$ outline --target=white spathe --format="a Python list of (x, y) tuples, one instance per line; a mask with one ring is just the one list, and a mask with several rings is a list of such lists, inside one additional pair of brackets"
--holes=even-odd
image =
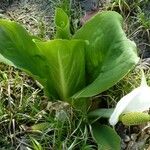
[(112, 126), (116, 125), (119, 119), (119, 116), (122, 114), (129, 112), (142, 112), (148, 110), (149, 110), (150, 106), (150, 87), (147, 85), (145, 77), (143, 71), (142, 72), (142, 79), (140, 87), (136, 88), (128, 94), (126, 95), (122, 98), (121, 99), (117, 104), (115, 109), (114, 110), (114, 111), (110, 117), (109, 122)]

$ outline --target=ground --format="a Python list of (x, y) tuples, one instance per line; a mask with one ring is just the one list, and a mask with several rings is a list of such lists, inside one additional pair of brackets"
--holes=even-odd
[[(0, 97), (2, 102), (0, 104), (0, 148), (2, 150), (13, 149), (11, 150), (17, 149), (24, 150), (31, 149), (40, 150), (40, 146), (34, 146), (37, 141), (46, 149), (58, 149), (62, 136), (68, 137), (63, 142), (64, 147), (59, 147), (59, 149), (71, 149), (71, 144), (74, 150), (80, 148), (75, 144), (80, 142), (80, 146), (90, 147), (90, 144), (94, 144), (90, 140), (85, 138), (88, 134), (87, 132), (83, 133), (74, 127), (74, 124), (70, 124), (70, 120), (64, 123), (60, 122), (64, 116), (72, 116), (72, 109), (65, 103), (57, 102), (53, 103), (48, 101), (48, 99), (44, 96), (43, 91), (39, 85), (24, 73), (11, 67), (0, 64), (0, 92), (1, 90)], [(149, 84), (150, 82), (149, 68), (150, 60), (150, 11), (149, 13), (150, 6), (150, 2), (145, 0), (136, 2), (127, 0), (125, 1), (104, 1), (98, 0), (82, 1), (72, 0), (71, 14), (74, 31), (78, 29), (82, 20), (88, 12), (93, 13), (98, 10), (117, 10), (124, 18), (124, 28), (128, 37), (136, 42), (138, 48), (138, 52), (141, 58), (141, 65), (146, 71)], [(24, 25), (27, 30), (34, 35), (39, 37), (48, 39), (53, 37), (55, 31), (54, 22), (54, 10), (56, 6), (62, 6), (61, 1), (57, 0), (14, 0), (10, 1), (4, 0), (0, 0), (0, 18), (8, 18), (16, 21)], [(122, 139), (122, 150), (148, 150), (150, 143), (150, 124), (145, 124), (140, 126), (126, 127), (120, 123), (116, 128)], [(136, 69), (115, 86), (106, 92), (107, 97), (111, 97), (116, 101), (106, 105), (112, 106), (115, 105), (117, 100), (125, 93), (128, 93), (132, 87), (136, 87), (139, 83), (139, 73)], [(50, 127), (47, 127), (46, 122), (51, 122)], [(42, 128), (41, 133), (34, 128)], [(39, 123), (39, 127), (33, 125)], [(96, 149), (93, 145), (90, 149)], [(82, 144), (84, 143), (89, 143), (86, 145)], [(137, 77), (137, 80), (132, 80)], [(45, 124), (40, 124), (44, 122)], [(80, 127), (80, 120), (79, 125)]]

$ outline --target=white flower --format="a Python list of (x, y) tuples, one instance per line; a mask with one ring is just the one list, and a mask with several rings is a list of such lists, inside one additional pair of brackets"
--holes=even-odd
[(118, 102), (114, 111), (110, 117), (109, 122), (112, 126), (116, 125), (117, 121), (118, 123), (119, 117), (120, 115), (128, 112), (142, 112), (148, 110), (149, 110), (150, 106), (150, 87), (147, 85), (145, 77), (143, 71), (142, 72), (142, 78), (140, 87), (136, 88), (128, 94), (126, 95)]

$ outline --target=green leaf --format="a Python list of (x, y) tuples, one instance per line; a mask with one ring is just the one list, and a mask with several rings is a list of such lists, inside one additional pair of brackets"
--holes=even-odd
[(36, 44), (45, 57), (45, 63), (47, 63), (48, 72), (45, 72), (48, 74), (47, 81), (47, 89), (50, 94), (51, 94), (52, 92), (56, 99), (57, 97), (61, 100), (67, 101), (70, 96), (71, 96), (76, 92), (82, 89), (85, 85), (85, 51), (84, 53), (85, 46), (85, 42), (80, 40), (53, 40), (45, 42), (35, 41)]
[(68, 16), (61, 8), (57, 8), (55, 12), (55, 18), (56, 32), (56, 38), (63, 39), (69, 39), (71, 34), (70, 33), (70, 24)]
[(98, 145), (98, 150), (120, 150), (121, 148), (121, 140), (119, 136), (117, 134), (111, 127), (104, 125), (93, 124), (92, 127), (92, 133), (93, 137)]
[(30, 136), (33, 147), (33, 150), (43, 150), (43, 149), (40, 143), (35, 139), (31, 137)]
[(82, 40), (55, 40), (44, 42), (37, 40), (32, 40), (32, 36), (27, 33), (25, 29), (18, 24), (14, 22), (5, 20), (0, 20), (0, 61), (10, 65), (14, 65), (16, 67), (25, 71), (37, 79), (44, 87), (48, 96), (53, 97), (56, 99), (65, 100), (65, 101), (76, 92), (82, 89), (85, 85), (85, 42)]
[(30, 130), (34, 130), (33, 131), (35, 130), (38, 131), (42, 131), (43, 132), (52, 126), (51, 125), (49, 122), (43, 122), (41, 123), (35, 124), (27, 128)]
[(100, 119), (101, 118), (109, 118), (113, 112), (115, 110), (112, 108), (108, 109), (102, 108), (98, 109), (97, 109), (88, 113), (88, 117), (91, 121), (91, 118), (93, 120), (92, 123)]
[(127, 74), (132, 67), (137, 63), (139, 59), (137, 56), (135, 43), (129, 40), (126, 36), (122, 28), (122, 18), (117, 12), (109, 11), (105, 11), (107, 12), (103, 12), (99, 13), (86, 23), (82, 28), (77, 31), (73, 38), (76, 39), (81, 39), (89, 41), (89, 45), (86, 48), (86, 63), (87, 85), (88, 86), (74, 95), (73, 98), (86, 97), (90, 97), (98, 94), (106, 90), (112, 86)]
[(33, 41), (32, 40), (31, 36), (27, 33), (25, 29), (18, 24), (14, 22), (6, 20), (0, 20), (0, 61), (6, 63), (6, 64), (15, 66), (21, 69), (22, 69), (35, 77), (43, 79), (45, 78), (45, 75), (43, 73), (46, 69), (44, 66), (44, 57), (43, 57)]

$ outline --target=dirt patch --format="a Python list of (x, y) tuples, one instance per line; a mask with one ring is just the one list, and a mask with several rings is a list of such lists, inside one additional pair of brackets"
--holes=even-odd
[(52, 3), (48, 0), (22, 0), (18, 1), (16, 0), (12, 2), (14, 3), (9, 3), (5, 1), (6, 2), (1, 2), (1, 9), (3, 13), (3, 17), (6, 18), (10, 18), (8, 19), (14, 20), (24, 25), (24, 26), (28, 31), (34, 35), (39, 36), (45, 36), (45, 38), (47, 38), (51, 37), (54, 31), (53, 24), (54, 8), (52, 7)]

